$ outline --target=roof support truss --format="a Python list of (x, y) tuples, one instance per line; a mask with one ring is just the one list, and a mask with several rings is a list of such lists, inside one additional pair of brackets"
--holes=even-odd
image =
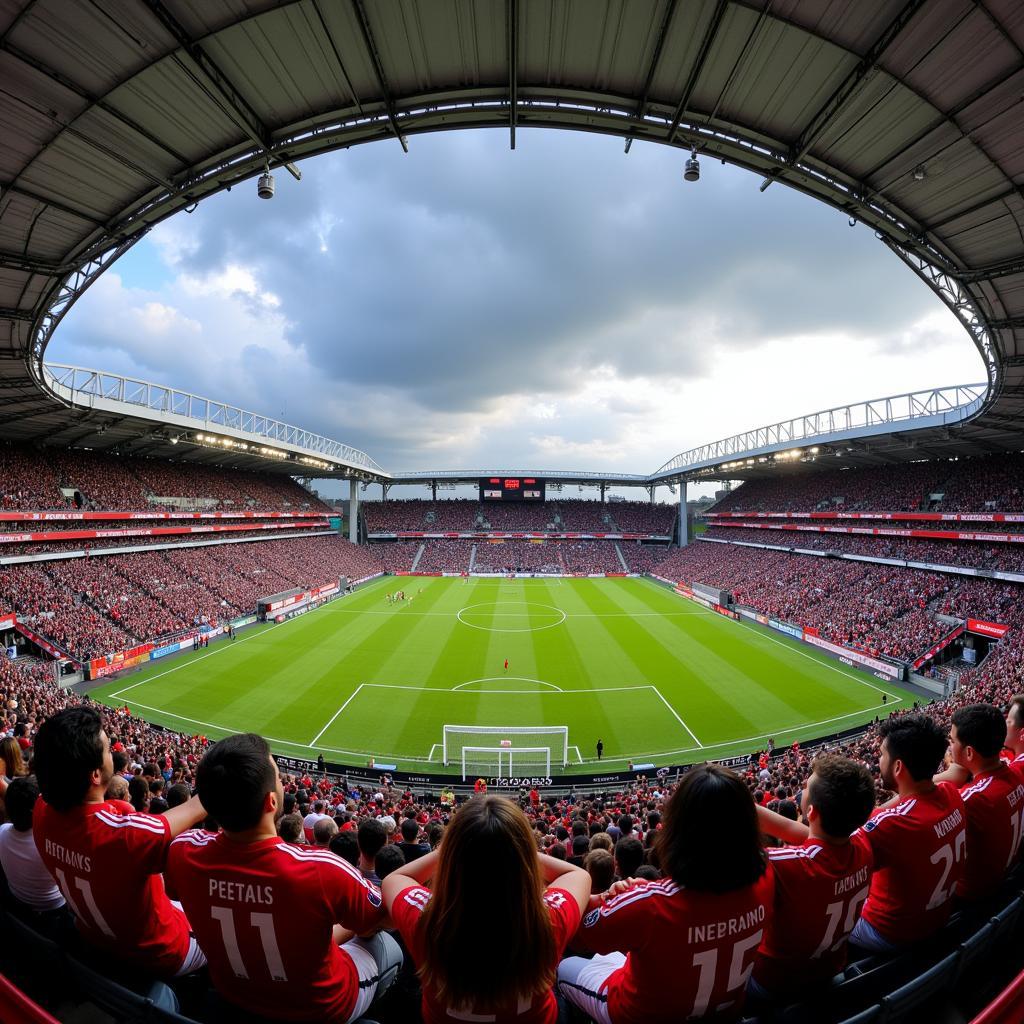
[(509, 115), (510, 149), (515, 151), (516, 145), (516, 132), (518, 108), (518, 11), (517, 0), (507, 0), (506, 6), (508, 53), (509, 89)]
[(794, 142), (792, 148), (792, 162), (797, 163), (803, 159), (814, 142), (873, 72), (884, 53), (924, 4), (927, 0), (909, 0), (850, 73), (809, 121), (801, 134)]
[(398, 124), (396, 110), (378, 49), (372, 33), (367, 13), (362, 0), (352, 0), (365, 45), (376, 75), (387, 113), (389, 123), (404, 152), (408, 153), (408, 143)]

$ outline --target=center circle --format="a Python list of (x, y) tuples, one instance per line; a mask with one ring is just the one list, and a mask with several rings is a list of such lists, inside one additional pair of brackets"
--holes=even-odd
[[(516, 633), (537, 631), (556, 627), (565, 621), (566, 613), (558, 608), (547, 604), (525, 601), (497, 601), (479, 603), (464, 607), (457, 614), (458, 621), (467, 626), (486, 631), (505, 633)], [(531, 622), (531, 610), (541, 610), (539, 615), (535, 614), (539, 621)]]

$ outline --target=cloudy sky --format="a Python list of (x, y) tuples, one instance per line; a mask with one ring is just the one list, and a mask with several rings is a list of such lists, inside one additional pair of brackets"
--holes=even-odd
[(981, 362), (966, 334), (930, 291), (863, 227), (781, 185), (758, 193), (759, 178), (705, 158), (700, 183), (683, 183), (680, 152), (638, 142), (627, 157), (618, 138), (537, 130), (517, 132), (517, 151), (509, 152), (507, 132), (479, 131), (413, 137), (406, 156), (396, 142), (373, 144), (303, 162), (301, 184), (281, 170), (273, 202), (258, 201), (251, 181), (157, 227), (88, 292), (57, 332), (48, 359), (137, 375), (279, 417), (362, 448), (387, 469), (502, 468), (651, 471), (681, 450), (769, 422), (843, 403), (984, 378)]

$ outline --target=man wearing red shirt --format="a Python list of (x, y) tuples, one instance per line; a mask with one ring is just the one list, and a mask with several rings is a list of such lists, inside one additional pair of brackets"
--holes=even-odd
[(277, 1019), (345, 1024), (364, 1015), (376, 996), (392, 984), (403, 959), (396, 941), (378, 930), (386, 922), (380, 891), (347, 862), (322, 849), (302, 849), (282, 842), (274, 826), (284, 805), (280, 775), (264, 739), (254, 734), (231, 736), (212, 745), (197, 769), (197, 790), (222, 832), (187, 831), (172, 843), (167, 862), (167, 880), (180, 898), (208, 955), (211, 980), (224, 999), (248, 1012)]
[(65, 709), (43, 723), (36, 736), (34, 766), (42, 794), (33, 815), (33, 835), (39, 854), (75, 915), (78, 931), (88, 943), (160, 976), (169, 977), (193, 972), (206, 963), (183, 912), (168, 900), (161, 877), (171, 839), (203, 819), (206, 813), (196, 796), (160, 816), (124, 812), (124, 803), (103, 798), (114, 771), (109, 741), (98, 711), (84, 706)]
[(867, 839), (874, 855), (875, 867), (866, 904), (851, 935), (851, 944), (870, 953), (885, 953), (931, 936), (947, 922), (953, 907), (953, 894), (962, 876), (966, 857), (966, 811), (957, 786), (944, 782), (936, 785), (932, 778), (946, 751), (947, 733), (931, 717), (918, 713), (891, 718), (880, 724), (881, 747), (879, 763), (882, 782), (898, 795), (877, 810), (858, 833)]
[(1006, 719), (997, 707), (987, 704), (973, 704), (959, 709), (953, 714), (950, 741), (951, 760), (971, 777), (961, 788), (967, 817), (967, 860), (964, 874), (955, 894), (965, 901), (983, 899), (995, 893), (1018, 853), (1021, 839), (1021, 816), (1024, 809), (1024, 780), (1019, 773), (1001, 761), (999, 755), (1006, 738)]
[(1010, 767), (1024, 779), (1024, 694), (1018, 694), (1011, 697), (1006, 717), (1006, 734), (1004, 746), (1011, 754)]
[(815, 760), (805, 795), (805, 825), (763, 808), (757, 809), (762, 832), (795, 844), (766, 850), (776, 879), (775, 902), (755, 964), (750, 986), (751, 994), (774, 1000), (802, 997), (811, 987), (824, 984), (844, 967), (847, 957), (847, 941), (866, 899), (873, 860), (870, 847), (863, 835), (850, 836), (868, 819), (875, 805), (874, 783), (866, 767), (843, 757), (826, 755)]

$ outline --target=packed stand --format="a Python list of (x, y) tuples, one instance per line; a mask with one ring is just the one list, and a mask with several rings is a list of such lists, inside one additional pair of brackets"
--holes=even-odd
[(649, 545), (634, 541), (624, 541), (619, 543), (619, 547), (626, 561), (631, 573), (646, 574), (655, 571), (655, 567), (664, 561), (670, 549), (665, 545)]
[(711, 512), (859, 511), (888, 512), (929, 511), (955, 513), (1000, 513), (1024, 511), (1024, 455), (1010, 454), (973, 459), (942, 460), (874, 468), (814, 471), (747, 481), (712, 507)]
[(648, 502), (609, 502), (608, 509), (620, 533), (646, 533), (667, 536), (672, 534), (678, 511), (678, 506), (669, 504), (652, 504)]
[(930, 605), (947, 592), (960, 588), (970, 590), (973, 580), (883, 564), (834, 559), (725, 544), (699, 542), (671, 552), (654, 570), (658, 575), (677, 580), (702, 583), (734, 593), (736, 600), (768, 615), (818, 629), (821, 636), (872, 655), (884, 655), (901, 660), (911, 660), (950, 632), (951, 626), (936, 619)]
[(169, 506), (152, 501), (154, 497), (185, 499), (187, 505), (199, 510), (270, 511), (328, 511), (328, 507), (288, 476), (121, 456), (75, 449), (35, 448), (24, 445), (6, 444), (0, 447), (0, 508), (12, 511), (41, 511), (70, 509), (128, 511), (174, 510)]
[(566, 573), (602, 573), (621, 574), (626, 571), (618, 556), (615, 543), (610, 541), (559, 541), (557, 545)]
[(469, 571), (473, 542), (462, 540), (432, 539), (424, 543), (424, 551), (417, 565), (417, 572), (432, 573), (463, 573)]
[(17, 565), (0, 570), (0, 606), (15, 611), (28, 626), (80, 660), (120, 650), (203, 623), (215, 624), (225, 617), (254, 611), (258, 598), (297, 588), (327, 585), (344, 576), (353, 582), (384, 571), (378, 553), (333, 535), (255, 543), (213, 545), (175, 551), (157, 551), (43, 562), (42, 566)]
[[(982, 678), (922, 713), (897, 713), (858, 736), (813, 750), (773, 742), (732, 771), (702, 765), (680, 776), (641, 777), (619, 791), (554, 796), (524, 789), (496, 799), (484, 791), (457, 805), (451, 793), (422, 798), (384, 778), (369, 788), (321, 773), (279, 774), (260, 738), (239, 735), (220, 742), (154, 729), (122, 710), (95, 714), (84, 700), (16, 667), (0, 670), (0, 795), (11, 801), (31, 765), (42, 793), (33, 824), (42, 864), (60, 880), (49, 837), (79, 857), (103, 839), (97, 831), (138, 823), (146, 858), (110, 846), (94, 873), (93, 898), (109, 927), (104, 932), (82, 919), (79, 940), (142, 975), (188, 974), (208, 963), (210, 981), (239, 1010), (313, 1021), (365, 1012), (405, 957), (410, 985), (379, 1017), (437, 1024), (496, 1009), (493, 959), (509, 960), (523, 940), (523, 902), (537, 897), (540, 937), (526, 944), (537, 975), (526, 983), (534, 1020), (554, 1024), (554, 992), (603, 1024), (736, 1019), (745, 996), (750, 1010), (827, 997), (831, 979), (850, 958), (891, 956), (940, 934), (954, 909), (986, 911), (1020, 845), (1010, 811), (1024, 794), (1024, 706), (1009, 703), (1015, 680)], [(256, 884), (290, 896), (261, 903), (261, 924), (286, 941), (256, 946), (241, 980), (216, 909)], [(67, 827), (82, 795), (67, 796), (57, 783), (77, 767), (82, 734), (96, 737), (106, 767), (86, 795), (132, 802), (106, 804), (87, 835)], [(662, 980), (670, 970), (674, 981), (652, 1013), (646, 976)], [(331, 982), (313, 991), (306, 974), (321, 963), (332, 965)], [(446, 971), (465, 966), (455, 1018)], [(168, 904), (163, 887), (149, 888), (156, 863), (182, 904)], [(737, 940), (743, 943), (738, 968), (705, 975), (701, 962), (735, 964)], [(340, 917), (351, 935), (334, 938), (329, 925)], [(713, 834), (692, 827), (693, 821), (716, 821)], [(268, 947), (283, 961), (274, 981)], [(337, 907), (313, 914), (330, 893)], [(827, 933), (828, 955), (813, 956)], [(1014, 764), (999, 762), (1004, 741)], [(507, 883), (495, 899), (494, 874)], [(944, 859), (944, 844), (963, 853)], [(543, 942), (545, 960), (531, 956)]]
[(379, 557), (384, 571), (394, 574), (410, 572), (418, 552), (423, 544), (433, 542), (409, 541), (383, 541), (371, 546)]
[(560, 574), (566, 571), (561, 555), (561, 544), (551, 542), (535, 543), (528, 541), (504, 541), (496, 543), (481, 542), (477, 544), (476, 556), (473, 567), (475, 572), (507, 573), (525, 572), (530, 573)]
[[(882, 559), (895, 559), (933, 564), (986, 569), (1008, 572), (1024, 572), (1024, 544), (996, 542), (939, 540), (776, 529), (743, 530), (734, 527), (710, 526), (705, 532), (706, 537), (732, 543), (739, 541), (783, 547), (856, 554)], [(971, 532), (986, 532), (975, 530), (972, 523)]]

